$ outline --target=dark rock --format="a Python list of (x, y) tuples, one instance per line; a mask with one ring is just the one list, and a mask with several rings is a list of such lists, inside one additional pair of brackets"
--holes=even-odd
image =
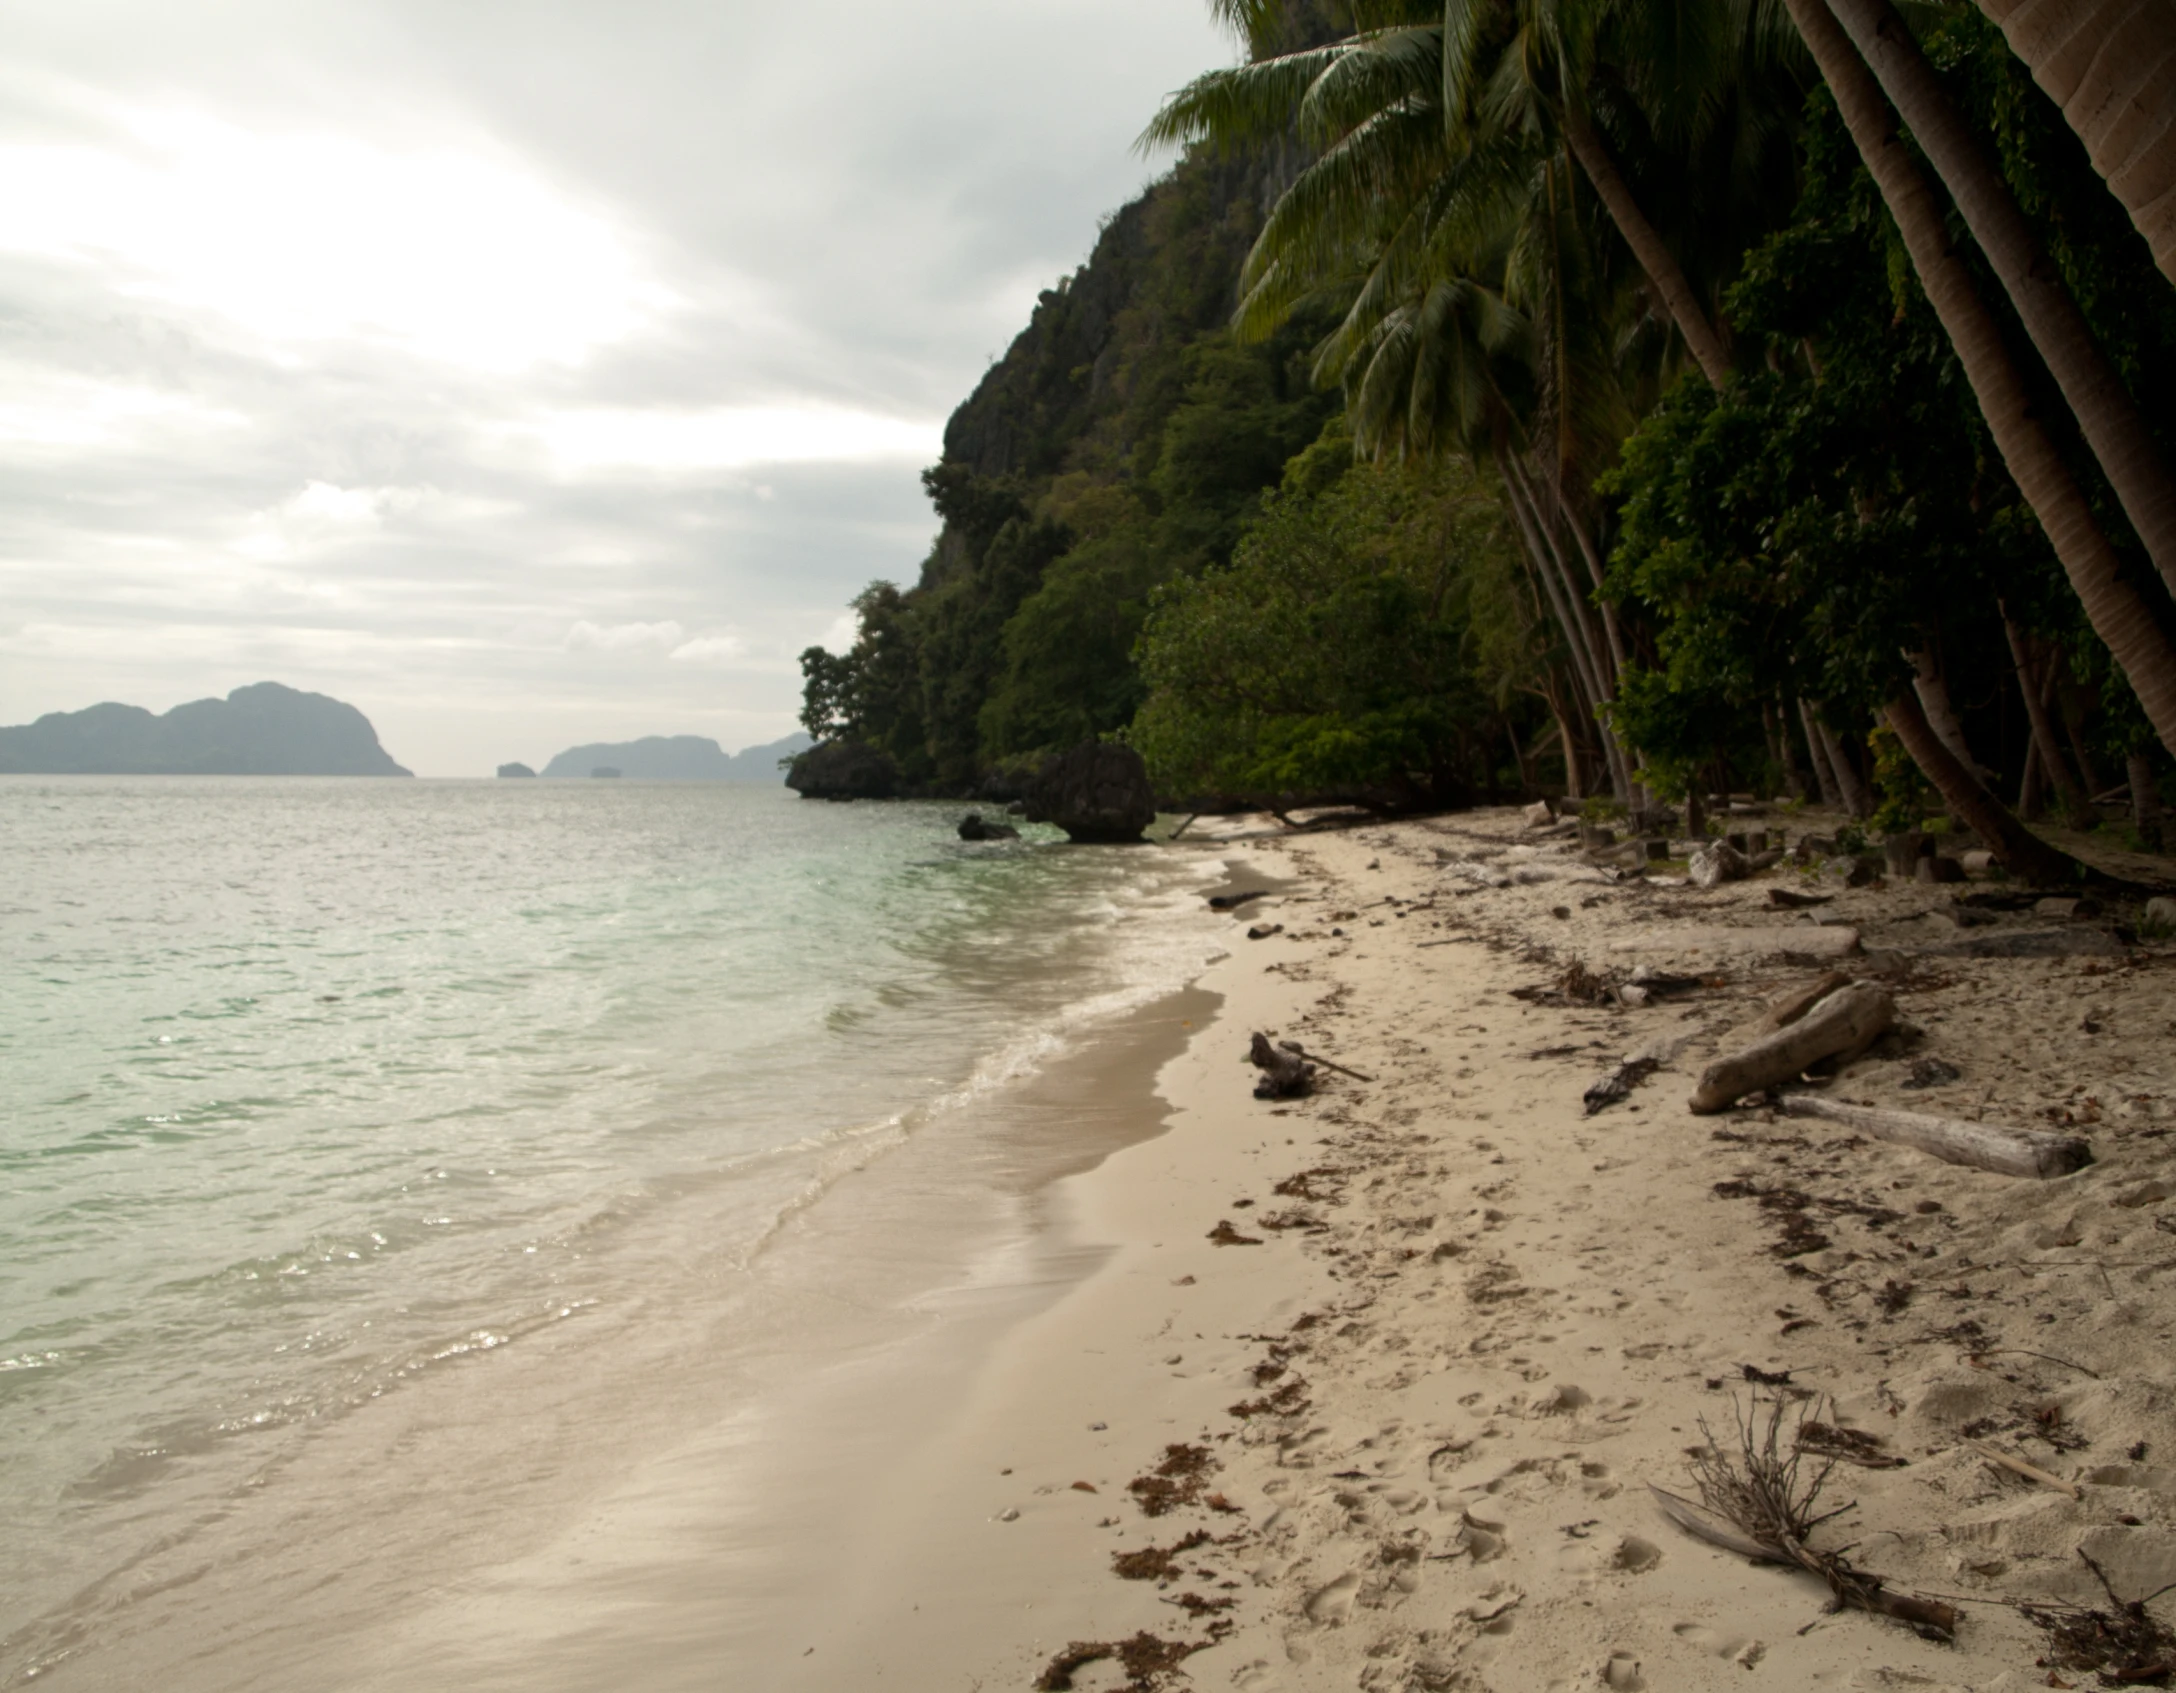
[(1964, 868), (1959, 859), (1934, 854), (1930, 854), (1917, 860), (1915, 873), (1917, 881), (1936, 884), (1958, 883), (1966, 880)]
[(1019, 839), (1018, 829), (1006, 824), (985, 822), (979, 813), (969, 812), (956, 827), (960, 840), (972, 842)]
[(1157, 812), (1142, 757), (1131, 747), (1106, 743), (1085, 743), (1046, 761), (1027, 799), (1029, 821), (1057, 823), (1075, 842), (1136, 842)]
[(535, 778), (537, 774), (536, 770), (518, 761), (497, 766), (496, 775), (500, 778)]
[(51, 713), (27, 726), (0, 728), (0, 771), (33, 774), (164, 774), (389, 776), (411, 775), (384, 752), (368, 719), (352, 705), (269, 681), (234, 689), (226, 698), (192, 701), (157, 716), (139, 707), (106, 702), (75, 713)]
[(889, 754), (860, 742), (839, 740), (820, 743), (794, 758), (785, 784), (804, 798), (838, 800), (893, 797), (899, 790), (899, 774)]
[(1024, 799), (1014, 799), (1006, 805), (1006, 814), (1010, 816), (1025, 816), (1027, 809), (1027, 803)]

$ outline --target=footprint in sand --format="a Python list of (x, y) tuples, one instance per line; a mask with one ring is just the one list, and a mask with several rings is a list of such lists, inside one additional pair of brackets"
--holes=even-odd
[(1613, 1567), (1624, 1573), (1643, 1574), (1655, 1569), (1662, 1560), (1662, 1553), (1656, 1545), (1636, 1535), (1627, 1535), (1621, 1541), (1612, 1559)]
[(1322, 1626), (1338, 1626), (1351, 1615), (1359, 1583), (1358, 1575), (1348, 1573), (1315, 1590), (1306, 1601), (1305, 1612), (1310, 1621)]
[(1755, 1666), (1765, 1654), (1765, 1645), (1760, 1641), (1737, 1635), (1717, 1632), (1698, 1623), (1684, 1622), (1674, 1625), (1673, 1632), (1685, 1642), (1717, 1657), (1749, 1669)]
[(1628, 1653), (1618, 1652), (1611, 1655), (1604, 1668), (1602, 1678), (1606, 1686), (1621, 1693), (1636, 1693), (1647, 1685), (1641, 1673), (1638, 1660)]

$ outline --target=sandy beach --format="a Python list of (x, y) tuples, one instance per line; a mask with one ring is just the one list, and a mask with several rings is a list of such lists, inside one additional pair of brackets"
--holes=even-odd
[[(1536, 844), (1515, 812), (1491, 812), (1342, 833), (1231, 840), (1234, 882), (1283, 887), (1233, 917), (1231, 951), (1201, 982), (1221, 1003), (1158, 1078), (1168, 1129), (1051, 1191), (1052, 1228), (1106, 1256), (1091, 1274), (946, 1382), (944, 1414), (856, 1471), (858, 1507), (819, 1584), (782, 1596), (763, 1686), (1404, 1688), (2010, 1687), (2074, 1684), (2018, 1602), (2111, 1607), (2083, 1550), (2127, 1602), (2176, 1580), (2175, 1208), (2164, 1143), (2176, 1122), (2176, 954), (2164, 944), (2058, 959), (1955, 957), (1949, 887), (1823, 883), (1788, 868), (1716, 890), (1608, 878), (1562, 836)], [(1770, 910), (1773, 884), (1833, 894), (1814, 914), (1857, 931), (1844, 971), (1887, 984), (1901, 1029), (1829, 1085), (1847, 1098), (2088, 1136), (2097, 1162), (2057, 1181), (2015, 1180), (1756, 1108), (1696, 1117), (1685, 1106), (1696, 1073), (1781, 986), (1808, 978), (1808, 914)], [(1842, 1448), (1817, 1539), (1899, 1590), (1941, 1596), (1963, 1613), (1953, 1644), (1923, 1639), (1892, 1619), (1829, 1609), (1823, 1584), (1700, 1544), (1661, 1516), (1649, 1485), (1691, 1494), (1687, 1450), (1779, 1397)], [(1700, 985), (1639, 1009), (1547, 1003), (1570, 961), (1629, 970), (1621, 942)], [(1327, 1074), (1309, 1099), (1257, 1102), (1244, 1052), (1252, 1029), (1299, 1040), (1370, 1079)], [(1586, 1086), (1637, 1050), (1661, 1062), (1622, 1102), (1585, 1115)], [(1994, 1452), (2046, 1473), (2039, 1483), (1991, 1460)]]

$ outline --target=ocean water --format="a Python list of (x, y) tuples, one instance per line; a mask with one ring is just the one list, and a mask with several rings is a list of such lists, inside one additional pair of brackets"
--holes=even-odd
[[(1197, 896), (1214, 862), (1159, 848), (1071, 848), (1055, 836), (968, 847), (952, 837), (956, 806), (813, 806), (772, 787), (701, 784), (0, 778), (0, 1637), (0, 1681), (109, 1686), (114, 1664), (201, 1650), (257, 1625), (240, 1591), (275, 1609), (379, 1567), (349, 1622), (450, 1570), (566, 1476), (597, 1475), (601, 1405), (632, 1440), (715, 1412), (735, 1334), (780, 1335), (798, 1319), (759, 1300), (766, 1243), (843, 1179), (880, 1173), (888, 1151), (971, 1120), (986, 1138), (1007, 1133), (1003, 1097), (1105, 1023), (1181, 986), (1215, 943)], [(473, 1432), (519, 1407), (519, 1432)], [(330, 1499), (342, 1523), (337, 1545), (321, 1531)]]

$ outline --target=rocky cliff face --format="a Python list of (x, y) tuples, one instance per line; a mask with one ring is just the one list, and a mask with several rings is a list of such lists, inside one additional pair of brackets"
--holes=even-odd
[(236, 689), (225, 698), (194, 701), (157, 716), (140, 707), (105, 702), (75, 713), (51, 713), (28, 725), (0, 729), (0, 772), (43, 774), (173, 774), (410, 776), (381, 747), (370, 721), (354, 705), (266, 681)]

